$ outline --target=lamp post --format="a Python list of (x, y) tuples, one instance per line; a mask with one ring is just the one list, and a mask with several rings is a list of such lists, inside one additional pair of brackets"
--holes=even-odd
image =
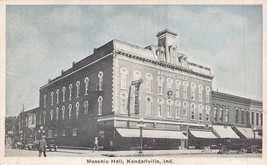
[(142, 133), (143, 127), (145, 127), (145, 125), (143, 121), (143, 118), (140, 118), (140, 122), (136, 125), (140, 128), (140, 144), (139, 153), (142, 154), (143, 153), (142, 148), (142, 144), (143, 146), (142, 142), (143, 144)]
[(45, 132), (45, 130), (43, 130), (43, 126), (40, 126), (40, 130), (39, 128), (38, 132), (40, 135), (40, 140), (41, 138)]

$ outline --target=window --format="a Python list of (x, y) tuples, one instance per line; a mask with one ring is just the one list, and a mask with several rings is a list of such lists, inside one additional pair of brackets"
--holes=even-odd
[(122, 114), (126, 114), (127, 112), (127, 98), (125, 93), (121, 93), (120, 98), (120, 111)]
[(152, 82), (153, 78), (151, 74), (149, 73), (147, 73), (146, 76), (146, 92), (148, 93), (152, 93)]
[(199, 121), (202, 121), (203, 119), (203, 105), (200, 104), (198, 108), (200, 110), (198, 111), (199, 115), (198, 114), (199, 117)]
[(259, 125), (259, 113), (256, 113), (256, 125)]
[(59, 90), (57, 88), (56, 93), (57, 96), (56, 97), (56, 102), (58, 105), (59, 101)]
[(180, 118), (180, 114), (181, 112), (180, 111), (181, 107), (181, 103), (178, 101), (175, 102), (176, 118)]
[(31, 118), (32, 122), (31, 124), (34, 124), (34, 118), (35, 120), (34, 115), (31, 115), (32, 119)]
[(53, 130), (48, 130), (48, 138), (52, 138), (53, 136)]
[(199, 101), (202, 101), (203, 99), (203, 86), (201, 85), (199, 85), (198, 92), (199, 96), (198, 97)]
[(62, 131), (62, 136), (66, 136), (66, 130), (64, 128)]
[(146, 115), (150, 116), (151, 114), (152, 98), (151, 97), (147, 97), (146, 100)]
[(163, 84), (164, 80), (163, 77), (159, 76), (161, 77), (158, 77), (158, 94), (161, 95), (163, 94)]
[(180, 98), (180, 90), (181, 82), (178, 80), (176, 80), (176, 85), (175, 92), (175, 96), (178, 98)]
[(42, 124), (42, 114), (40, 114), (39, 117), (39, 124)]
[(69, 100), (73, 99), (72, 98), (72, 89), (73, 87), (71, 83), (69, 86)]
[(163, 104), (163, 100), (162, 99), (158, 99), (158, 117), (162, 117), (162, 113), (163, 109), (162, 111), (163, 106), (162, 108)]
[(78, 101), (76, 104), (76, 118), (80, 117), (79, 116), (79, 107), (80, 105)]
[(53, 116), (54, 112), (52, 109), (50, 112), (50, 120), (53, 120)]
[(246, 112), (246, 123), (249, 124), (250, 124), (250, 113), (248, 109)]
[(236, 109), (236, 123), (239, 123), (239, 109)]
[(188, 103), (184, 102), (183, 105), (183, 116), (188, 116)]
[(167, 81), (167, 89), (170, 90), (172, 89), (173, 80), (170, 78), (168, 78)]
[(88, 114), (88, 101), (85, 101), (84, 104), (84, 114)]
[(102, 109), (103, 99), (100, 95), (98, 98), (98, 115), (102, 115)]
[(167, 103), (167, 118), (171, 118), (171, 105), (174, 103), (170, 100), (168, 100)]
[(66, 88), (64, 86), (62, 89), (62, 101), (65, 102), (65, 94)]
[(219, 118), (220, 122), (223, 122), (223, 109), (224, 108), (220, 107), (219, 112)]
[(206, 88), (206, 102), (209, 102), (210, 98), (210, 87), (208, 85)]
[(77, 128), (74, 128), (72, 134), (73, 136), (77, 136)]
[(245, 112), (242, 108), (241, 113), (241, 124), (244, 124), (245, 122)]
[(210, 119), (210, 106), (207, 105), (206, 108), (206, 121), (208, 122)]
[(56, 120), (58, 120), (59, 112), (59, 108), (56, 108)]
[(63, 106), (62, 109), (62, 120), (64, 120), (65, 114), (65, 106)]
[(263, 126), (263, 114), (261, 112), (260, 118), (260, 122), (261, 124), (259, 125)]
[(188, 91), (188, 82), (184, 81), (183, 84), (183, 96), (186, 100), (188, 97), (187, 95)]
[(85, 85), (85, 95), (88, 95), (89, 83), (89, 78), (87, 76), (84, 81)]
[(98, 80), (99, 78), (98, 87), (99, 91), (102, 91), (103, 89), (103, 73), (101, 70), (98, 74)]
[(195, 120), (195, 104), (191, 104), (191, 120)]
[(77, 80), (76, 85), (77, 90), (76, 97), (77, 99), (79, 96), (80, 84), (79, 80), (78, 82)]
[(44, 95), (44, 109), (46, 106), (46, 95)]
[(51, 107), (53, 104), (53, 98), (54, 94), (55, 93), (51, 92)]
[(134, 80), (138, 80), (141, 79), (141, 73), (138, 71), (134, 71), (133, 75), (134, 73)]
[(217, 113), (218, 109), (216, 105), (214, 108), (214, 121), (217, 121)]
[(54, 134), (55, 138), (57, 135), (57, 131), (55, 129)]
[(225, 122), (228, 123), (229, 121), (229, 108), (226, 108), (225, 113), (226, 118), (225, 116)]
[(192, 83), (191, 86), (191, 99), (194, 100), (195, 100), (195, 94), (196, 88), (196, 84)]
[(45, 124), (46, 120), (46, 111), (44, 111), (43, 113), (44, 119), (43, 117), (44, 121), (43, 123)]
[(70, 103), (68, 107), (69, 111), (69, 119), (71, 119), (72, 111), (72, 105)]
[(127, 89), (127, 80), (128, 72), (126, 68), (121, 68), (120, 71), (120, 85), (121, 89)]
[(251, 112), (251, 122), (253, 126), (254, 124), (254, 112)]

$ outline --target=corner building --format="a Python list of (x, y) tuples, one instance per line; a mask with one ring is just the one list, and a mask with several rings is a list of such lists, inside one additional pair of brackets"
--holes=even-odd
[[(94, 50), (93, 54), (78, 62), (73, 64), (73, 67), (65, 71), (59, 76), (40, 88), (40, 109), (37, 115), (37, 129), (42, 126), (46, 132), (47, 137), (56, 137), (58, 145), (67, 146), (93, 147), (94, 137), (99, 137), (99, 145), (111, 150), (136, 149), (140, 146), (140, 122), (144, 123), (143, 132), (143, 149), (165, 149), (184, 148), (188, 147), (188, 134), (189, 130), (194, 130), (211, 133), (211, 124), (213, 120), (213, 116), (211, 110), (211, 100), (212, 82), (213, 76), (210, 69), (204, 66), (190, 62), (185, 54), (179, 53), (177, 49), (177, 34), (167, 29), (157, 33), (158, 41), (158, 45), (150, 45), (144, 48), (132, 44), (117, 40), (113, 40), (102, 46)], [(139, 90), (133, 83), (142, 80)], [(135, 97), (137, 92), (140, 97)]]

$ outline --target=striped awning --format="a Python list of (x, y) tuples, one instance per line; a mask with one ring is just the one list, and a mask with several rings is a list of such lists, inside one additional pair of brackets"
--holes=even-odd
[[(252, 129), (253, 128), (248, 128), (236, 127), (238, 131), (244, 135), (247, 139), (254, 139), (254, 133)], [(262, 139), (262, 137), (257, 134), (259, 133), (255, 132), (255, 139)]]
[[(154, 130), (142, 130), (142, 137), (145, 138), (157, 138), (174, 139), (188, 139), (188, 137), (184, 135), (181, 131), (172, 131)], [(116, 128), (117, 132), (123, 137), (140, 137), (140, 130), (138, 129), (132, 129), (120, 128)]]
[(239, 139), (240, 137), (235, 133), (231, 127), (231, 126), (215, 125), (213, 125), (213, 130), (218, 134), (220, 138), (226, 138)]
[(193, 130), (195, 131), (191, 130), (190, 131), (190, 132), (194, 137), (199, 138), (212, 139), (216, 139), (217, 137), (210, 131), (199, 131)]

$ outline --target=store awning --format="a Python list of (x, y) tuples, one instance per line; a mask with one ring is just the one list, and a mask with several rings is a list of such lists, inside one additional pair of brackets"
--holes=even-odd
[[(252, 129), (253, 128), (248, 128), (236, 127), (238, 131), (244, 135), (247, 139), (254, 139), (254, 133)], [(255, 132), (255, 139), (262, 139), (262, 137), (257, 134), (259, 133)]]
[(190, 130), (190, 132), (194, 137), (198, 138), (213, 139), (218, 138), (210, 131), (194, 131)]
[[(147, 138), (158, 138), (175, 139), (188, 139), (182, 132), (178, 131), (171, 131), (153, 130), (142, 130), (142, 137)], [(117, 132), (123, 137), (140, 137), (140, 130), (138, 129), (133, 129), (117, 128)]]
[(220, 138), (226, 138), (239, 139), (239, 137), (233, 130), (230, 126), (217, 125), (213, 125), (213, 130), (218, 134)]

